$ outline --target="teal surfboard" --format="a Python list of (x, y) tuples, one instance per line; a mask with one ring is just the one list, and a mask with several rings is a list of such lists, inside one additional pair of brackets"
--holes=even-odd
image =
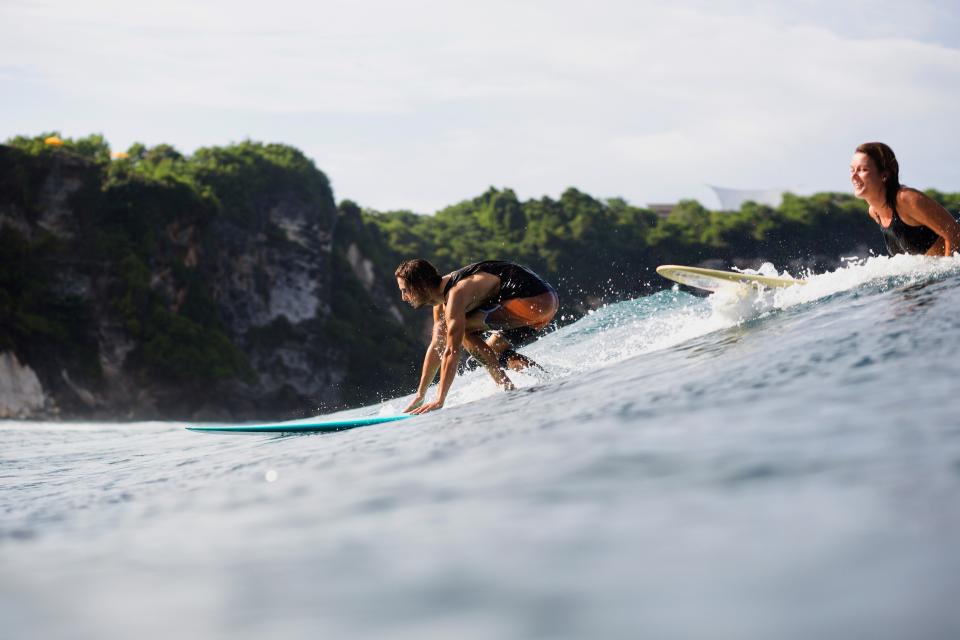
[(185, 428), (191, 431), (207, 433), (236, 434), (325, 432), (345, 430), (365, 426), (381, 424), (403, 420), (413, 416), (404, 414), (392, 416), (371, 416), (340, 420), (313, 422), (305, 422), (270, 424), (254, 424), (232, 425), (213, 424), (203, 425), (189, 425)]

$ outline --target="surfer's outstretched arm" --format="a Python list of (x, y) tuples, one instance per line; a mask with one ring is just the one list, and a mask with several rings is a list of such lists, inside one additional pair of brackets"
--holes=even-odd
[(455, 289), (450, 292), (442, 313), (446, 324), (446, 335), (445, 344), (440, 360), (440, 376), (437, 393), (437, 399), (433, 402), (424, 404), (411, 412), (417, 414), (425, 413), (443, 407), (447, 394), (456, 376), (460, 350), (463, 344), (467, 322), (465, 316), (466, 296), (463, 290)]
[(441, 355), (444, 349), (446, 340), (446, 327), (441, 307), (435, 307), (433, 311), (434, 317), (434, 322), (431, 341), (426, 351), (424, 358), (421, 377), (415, 397), (404, 410), (405, 414), (411, 412), (422, 404), (428, 389), (436, 377), (437, 372), (441, 365)]
[(898, 196), (898, 204), (902, 208), (901, 216), (906, 222), (909, 217), (911, 222), (927, 227), (934, 231), (939, 237), (925, 254), (931, 256), (951, 256), (956, 251), (960, 250), (960, 225), (949, 212), (931, 198), (921, 192), (911, 189), (903, 188)]

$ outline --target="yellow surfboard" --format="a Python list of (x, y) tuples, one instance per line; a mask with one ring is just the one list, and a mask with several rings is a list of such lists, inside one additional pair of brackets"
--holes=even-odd
[(746, 274), (735, 272), (676, 265), (660, 265), (656, 270), (658, 274), (666, 278), (685, 285), (709, 291), (716, 291), (723, 287), (728, 287), (732, 285), (759, 285), (765, 287), (775, 288), (806, 284), (806, 280)]

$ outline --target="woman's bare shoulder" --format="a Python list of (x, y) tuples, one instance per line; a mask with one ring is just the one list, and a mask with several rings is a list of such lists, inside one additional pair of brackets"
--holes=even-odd
[(915, 206), (930, 200), (928, 196), (922, 192), (914, 188), (910, 187), (902, 186), (897, 194), (897, 204), (900, 205)]

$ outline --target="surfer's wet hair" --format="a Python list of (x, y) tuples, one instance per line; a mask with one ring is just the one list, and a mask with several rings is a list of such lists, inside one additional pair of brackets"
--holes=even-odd
[(395, 276), (404, 280), (408, 286), (420, 292), (425, 292), (438, 286), (441, 281), (441, 276), (435, 267), (427, 260), (418, 258), (406, 260), (399, 265), (395, 272)]
[(871, 158), (882, 176), (886, 174), (884, 180), (886, 203), (895, 209), (897, 195), (901, 187), (899, 180), (899, 165), (893, 150), (887, 145), (881, 142), (868, 142), (860, 145), (856, 148), (856, 153), (862, 153)]

